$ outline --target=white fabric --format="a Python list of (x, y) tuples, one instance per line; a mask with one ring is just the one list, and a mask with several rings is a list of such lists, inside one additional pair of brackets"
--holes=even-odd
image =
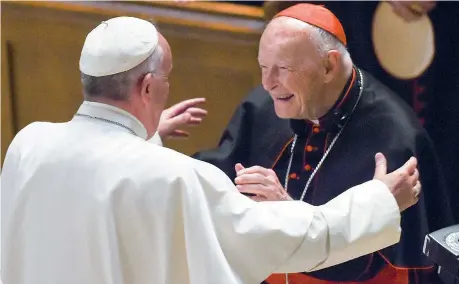
[(81, 72), (88, 75), (97, 77), (111, 75), (127, 71), (135, 67), (151, 56), (158, 45), (158, 34), (156, 29), (152, 23), (141, 19), (130, 17), (118, 17), (103, 22), (100, 24), (87, 35), (82, 50), (79, 64)]
[[(238, 192), (229, 178), (217, 168), (174, 151), (145, 141), (143, 137), (134, 136), (125, 128), (97, 119), (77, 116), (68, 123), (33, 123), (21, 131), (14, 139), (7, 153), (1, 180), (2, 200), (2, 276), (5, 283), (24, 284), (213, 284), (257, 284), (274, 272), (298, 272), (321, 268), (366, 254), (396, 243), (400, 236), (400, 216), (395, 199), (383, 183), (375, 180), (353, 188), (325, 205), (317, 207), (298, 201), (272, 202), (255, 202)], [(121, 123), (126, 123), (133, 117), (98, 104), (84, 103), (77, 112)], [(133, 126), (138, 122), (133, 119), (128, 123), (131, 127), (141, 129)]]
[(149, 140), (149, 142), (155, 144), (159, 146), (163, 146), (163, 143), (161, 138), (158, 132), (156, 132)]
[(92, 117), (98, 117), (116, 122), (132, 130), (136, 135), (145, 140), (148, 136), (147, 130), (139, 120), (135, 116), (124, 110), (110, 105), (96, 102), (84, 101), (79, 109), (77, 113), (80, 114)]

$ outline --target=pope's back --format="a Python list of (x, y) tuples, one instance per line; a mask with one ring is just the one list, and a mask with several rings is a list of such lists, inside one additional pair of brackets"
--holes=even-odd
[[(172, 220), (181, 207), (172, 204), (181, 200), (172, 197), (177, 193), (168, 188), (177, 176), (174, 172), (180, 170), (181, 154), (149, 143), (117, 126), (93, 122), (87, 119), (78, 117), (70, 122), (61, 124), (43, 123), (34, 123), (22, 130), (12, 142), (5, 161), (2, 183), (2, 218), (3, 243), (2, 247), (3, 283), (19, 284), (124, 283), (152, 283), (152, 279), (163, 280), (158, 283), (188, 283), (185, 275), (157, 268), (180, 266), (186, 262), (183, 227)], [(184, 252), (180, 254), (167, 253), (171, 246), (170, 240), (174, 240), (174, 247), (171, 252)], [(164, 253), (158, 252), (158, 248), (164, 248)], [(154, 232), (155, 227), (164, 232)], [(154, 188), (148, 188), (150, 183), (154, 184)], [(145, 216), (157, 216), (150, 219)]]

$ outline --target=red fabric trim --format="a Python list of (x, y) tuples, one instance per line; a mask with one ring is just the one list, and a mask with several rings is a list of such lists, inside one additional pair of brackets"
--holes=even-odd
[(291, 138), (283, 147), (279, 154), (277, 156), (272, 166), (271, 165), (271, 169), (273, 169), (281, 157), (283, 153), (293, 140), (293, 138)]
[[(409, 270), (398, 270), (388, 265), (384, 269), (373, 278), (369, 280), (356, 282), (357, 281), (341, 282), (343, 281), (338, 282), (328, 281), (317, 279), (307, 275), (301, 273), (289, 274), (289, 284), (351, 284), (409, 284)], [(264, 281), (270, 284), (285, 284), (285, 274), (274, 274), (270, 276)]]

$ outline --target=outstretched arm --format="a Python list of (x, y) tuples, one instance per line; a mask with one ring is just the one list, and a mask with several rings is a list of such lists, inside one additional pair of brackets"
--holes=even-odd
[(220, 246), (232, 269), (240, 274), (241, 278), (249, 282), (262, 281), (273, 272), (301, 272), (324, 268), (347, 261), (397, 243), (400, 236), (400, 208), (405, 208), (415, 203), (413, 185), (416, 179), (415, 162), (411, 161), (398, 172), (389, 174), (350, 189), (323, 206), (316, 207), (300, 201), (270, 202), (256, 202), (240, 194), (226, 177), (214, 167), (197, 161), (196, 174), (196, 181), (208, 201), (206, 207), (210, 214)]
[(174, 139), (181, 138), (186, 138), (190, 136), (190, 133), (182, 129), (178, 129), (187, 126), (195, 126), (200, 124), (207, 115), (207, 111), (199, 106), (205, 102), (205, 98), (195, 98), (186, 100), (180, 102), (163, 111), (160, 120), (157, 131), (153, 137), (148, 142), (162, 146), (164, 140), (170, 138)]

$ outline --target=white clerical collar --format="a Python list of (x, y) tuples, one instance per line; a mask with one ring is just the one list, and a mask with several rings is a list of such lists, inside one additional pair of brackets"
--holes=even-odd
[(124, 110), (111, 105), (96, 102), (84, 101), (79, 108), (76, 114), (82, 116), (90, 117), (104, 121), (111, 122), (115, 125), (119, 126), (146, 140), (148, 136), (147, 130), (139, 120), (134, 116), (128, 112)]

